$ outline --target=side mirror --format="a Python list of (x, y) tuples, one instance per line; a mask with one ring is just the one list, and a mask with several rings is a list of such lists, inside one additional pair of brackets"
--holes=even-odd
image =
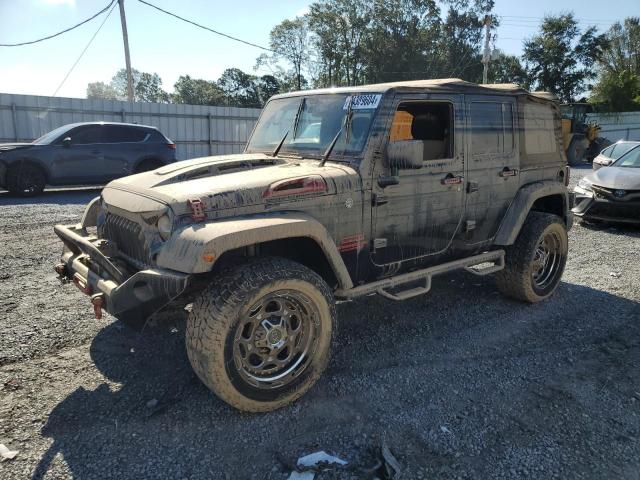
[(423, 167), (424, 147), (424, 143), (419, 140), (402, 140), (404, 141), (389, 142), (386, 149), (385, 162), (386, 166), (393, 170), (398, 169), (419, 169)]
[(69, 137), (67, 137), (62, 140), (62, 146), (67, 148), (71, 146), (71, 138)]

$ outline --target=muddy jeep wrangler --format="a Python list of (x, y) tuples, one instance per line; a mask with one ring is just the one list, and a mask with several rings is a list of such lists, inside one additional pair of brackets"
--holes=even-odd
[(186, 329), (187, 356), (200, 379), (223, 400), (242, 411), (269, 411), (290, 403), (312, 387), (327, 365), (336, 319), (335, 301), (376, 293), (393, 300), (404, 300), (429, 292), (433, 276), (460, 269), (475, 275), (495, 274), (498, 288), (511, 298), (534, 303), (548, 298), (558, 286), (568, 254), (567, 232), (572, 223), (566, 160), (562, 149), (559, 108), (548, 93), (530, 93), (513, 85), (478, 85), (451, 78), (297, 92), (275, 96), (267, 103), (242, 154), (197, 158), (110, 182), (88, 206), (79, 225), (54, 227), (65, 247), (56, 271), (89, 295), (97, 316), (104, 310), (125, 322), (139, 324), (167, 305), (188, 304), (190, 312)]

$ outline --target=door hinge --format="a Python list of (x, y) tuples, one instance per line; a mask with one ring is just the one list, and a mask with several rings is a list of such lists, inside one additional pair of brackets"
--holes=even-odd
[(375, 206), (383, 205), (387, 203), (388, 203), (388, 197), (383, 194), (378, 193), (374, 193), (372, 197), (372, 205)]
[(466, 223), (466, 232), (469, 232), (475, 229), (476, 227), (476, 221), (474, 220), (467, 220)]
[(479, 188), (478, 183), (479, 182), (473, 181), (469, 181), (467, 184), (467, 193), (470, 193), (477, 192)]

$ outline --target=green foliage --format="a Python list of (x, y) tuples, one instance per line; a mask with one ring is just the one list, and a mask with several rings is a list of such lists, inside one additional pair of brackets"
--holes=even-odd
[(631, 17), (626, 19), (622, 23), (618, 22), (613, 25), (606, 34), (607, 45), (599, 59), (600, 74), (589, 101), (594, 103), (597, 109), (605, 111), (631, 111), (640, 110), (640, 18)]
[(88, 84), (86, 94), (88, 99), (98, 99), (115, 100), (119, 100), (118, 93), (110, 84), (106, 84), (103, 82), (94, 82)]
[(601, 75), (598, 82), (593, 89), (592, 94), (589, 100), (596, 105), (597, 109), (603, 111), (612, 112), (636, 111), (640, 110), (640, 76), (626, 69), (618, 71), (604, 71)]
[(174, 91), (171, 97), (172, 103), (177, 103), (195, 105), (225, 105), (226, 101), (224, 93), (220, 87), (214, 82), (201, 79), (192, 79), (189, 75), (179, 76), (177, 81), (174, 85)]
[(501, 53), (491, 60), (488, 75), (488, 79), (489, 83), (514, 83), (526, 89), (530, 88), (529, 78), (525, 69), (517, 56), (516, 56)]
[[(144, 102), (167, 103), (169, 100), (169, 94), (162, 89), (162, 81), (157, 72), (153, 74), (132, 69), (132, 75), (134, 95), (134, 101)], [(100, 98), (114, 100), (127, 100), (127, 75), (125, 69), (120, 69), (114, 76), (109, 84), (102, 82), (98, 82), (90, 83), (87, 88), (87, 98)]]
[(569, 13), (561, 15), (545, 17), (540, 29), (540, 33), (524, 43), (524, 52), (523, 57), (530, 80), (535, 89), (549, 91), (555, 94), (562, 101), (569, 102), (574, 100), (576, 96), (589, 87), (588, 81), (596, 77), (596, 72), (592, 64), (601, 57), (606, 45), (606, 38), (602, 35), (596, 35), (595, 27), (591, 27), (583, 32), (579, 29), (578, 24), (573, 15)]

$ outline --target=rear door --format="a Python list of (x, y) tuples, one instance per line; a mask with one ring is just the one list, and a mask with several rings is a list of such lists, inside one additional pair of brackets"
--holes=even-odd
[[(67, 183), (73, 184), (92, 183), (98, 183), (102, 181), (102, 177), (100, 171), (103, 159), (102, 140), (102, 125), (86, 125), (73, 129), (55, 142), (51, 147), (55, 149), (52, 171), (52, 183), (62, 184)], [(63, 138), (71, 138), (70, 146), (63, 146)]]
[[(371, 250), (372, 260), (375, 265), (387, 265), (409, 260), (426, 259), (430, 256), (447, 250), (460, 225), (464, 206), (464, 180), (463, 103), (461, 94), (419, 94), (397, 94), (394, 103), (394, 114), (388, 130), (388, 141), (423, 142), (422, 169), (398, 170), (399, 184), (382, 188), (374, 181), (372, 209), (372, 232), (373, 244)], [(381, 164), (376, 166), (375, 178), (387, 172)]]
[(506, 96), (465, 95), (467, 118), (467, 159), (467, 174), (466, 223), (467, 227), (466, 240), (468, 244), (482, 243), (494, 237), (500, 223), (519, 187), (519, 170), (518, 137), (515, 133), (517, 120), (515, 98)]
[(104, 125), (103, 148), (104, 154), (103, 171), (106, 181), (128, 175), (132, 173), (137, 160), (147, 154), (155, 153), (149, 149), (149, 145), (144, 143), (145, 139), (149, 136), (149, 132), (143, 128), (139, 128), (122, 125)]

